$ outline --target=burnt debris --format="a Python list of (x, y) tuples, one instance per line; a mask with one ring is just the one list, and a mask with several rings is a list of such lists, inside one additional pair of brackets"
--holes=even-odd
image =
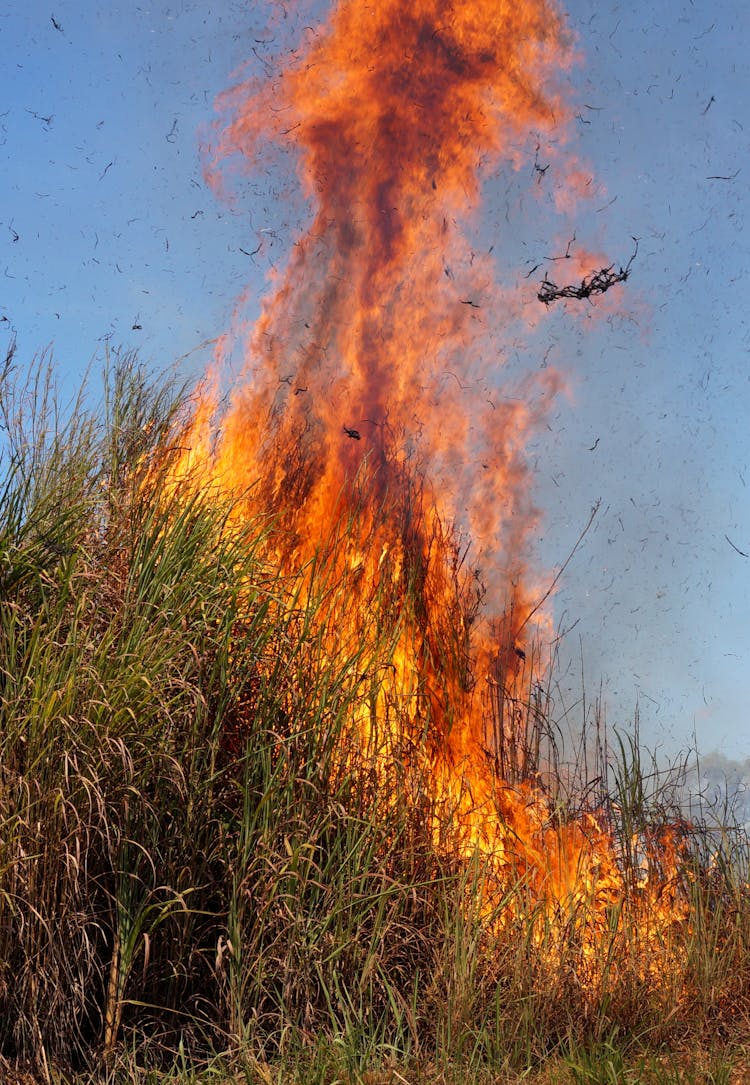
[(625, 267), (620, 266), (619, 270), (615, 271), (615, 265), (600, 269), (583, 278), (579, 285), (571, 284), (560, 287), (549, 279), (546, 273), (537, 293), (538, 300), (547, 306), (559, 299), (574, 299), (578, 300), (591, 299), (592, 296), (604, 293), (616, 284), (627, 281), (634, 260), (638, 250), (638, 240), (634, 237), (635, 249)]

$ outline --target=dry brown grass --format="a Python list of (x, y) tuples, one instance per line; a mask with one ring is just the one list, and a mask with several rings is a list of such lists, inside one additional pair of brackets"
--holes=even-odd
[[(582, 953), (576, 916), (552, 937), (538, 937), (549, 917), (527, 896), (523, 877), (508, 878), (496, 892), (513, 923), (488, 920), (484, 860), (468, 861), (433, 790), (414, 732), (390, 723), (391, 760), (375, 759), (354, 740), (351, 720), (375, 709), (397, 639), (392, 598), (372, 597), (374, 635), (359, 643), (330, 635), (354, 582), (329, 575), (336, 562), (282, 575), (269, 564), (268, 521), (234, 526), (228, 508), (159, 483), (174, 444), (175, 405), (130, 363), (114, 372), (105, 421), (77, 408), (72, 419), (56, 418), (50, 399), (31, 403), (31, 417), (9, 410), (12, 388), (4, 388), (10, 456), (0, 494), (0, 1051), (6, 1080), (107, 1083), (292, 1082), (537, 1083), (609, 1084), (608, 1057), (624, 1082), (729, 1084), (729, 1058), (710, 1051), (745, 1041), (750, 1027), (750, 915), (746, 837), (696, 832), (684, 857), (685, 918), (675, 925), (665, 958), (683, 963), (667, 980), (642, 968), (643, 931), (614, 923), (606, 949), (617, 963), (594, 990), (580, 981)], [(570, 773), (548, 792), (560, 823), (585, 809), (586, 795), (609, 796), (621, 841), (668, 824), (676, 815), (672, 792), (643, 762), (635, 740), (608, 757), (610, 777)], [(524, 706), (516, 693), (507, 711), (524, 717), (514, 764), (533, 776), (554, 725), (536, 700)], [(671, 1065), (663, 1050), (694, 1052)], [(434, 825), (441, 816), (448, 827), (436, 847)], [(737, 1055), (734, 1080), (748, 1067)]]

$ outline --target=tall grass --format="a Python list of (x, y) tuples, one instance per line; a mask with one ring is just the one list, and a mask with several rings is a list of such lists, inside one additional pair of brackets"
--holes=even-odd
[[(128, 1051), (144, 1065), (199, 1062), (220, 1051), (251, 1080), (265, 1080), (275, 1065), (303, 1080), (360, 1079), (375, 1066), (415, 1067), (432, 1076), (534, 1066), (567, 1051), (580, 1080), (589, 1080), (585, 1052), (626, 1032), (646, 1045), (740, 1039), (750, 1020), (750, 921), (746, 840), (686, 832), (681, 887), (688, 918), (670, 933), (684, 967), (659, 985), (638, 967), (639, 931), (623, 930), (613, 906), (604, 981), (591, 991), (581, 980), (580, 915), (549, 916), (530, 895), (522, 874), (498, 884), (483, 858), (451, 843), (449, 810), (438, 807), (412, 732), (388, 727), (389, 757), (358, 742), (351, 720), (372, 719), (401, 631), (390, 598), (371, 598), (371, 635), (353, 640), (339, 621), (357, 591), (356, 578), (322, 556), (284, 576), (269, 558), (278, 547), (274, 516), (238, 517), (230, 503), (172, 479), (187, 399), (167, 383), (152, 383), (130, 356), (110, 360), (102, 410), (56, 403), (52, 370), (42, 361), (24, 383), (8, 357), (0, 385), (3, 436), (0, 499), (0, 1056), (52, 1080), (61, 1069), (103, 1074)], [(680, 822), (674, 799), (626, 736), (598, 761), (597, 779), (561, 770), (548, 700), (530, 683), (528, 704), (515, 697), (497, 707), (497, 718), (520, 719), (521, 748), (512, 750), (505, 729), (494, 752), (512, 766), (513, 783), (547, 774), (551, 810), (560, 819), (607, 804), (635, 896), (644, 869), (637, 842)]]

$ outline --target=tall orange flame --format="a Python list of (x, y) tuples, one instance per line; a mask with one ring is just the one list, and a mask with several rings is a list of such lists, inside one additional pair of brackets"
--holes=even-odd
[(328, 517), (345, 479), (354, 477), (364, 455), (377, 470), (381, 494), (393, 486), (391, 466), (415, 457), (428, 469), (435, 511), (443, 523), (459, 522), (467, 529), (485, 569), (498, 570), (503, 586), (522, 582), (524, 542), (535, 518), (523, 449), (532, 417), (526, 402), (502, 398), (497, 390), (498, 358), (489, 356), (488, 332), (502, 323), (505, 300), (494, 285), (490, 259), (470, 253), (459, 229), (478, 201), (481, 178), (502, 158), (514, 160), (530, 129), (549, 128), (563, 111), (558, 99), (542, 91), (544, 75), (569, 60), (563, 20), (554, 3), (391, 2), (344, 2), (273, 80), (245, 83), (225, 95), (221, 103), (233, 116), (220, 141), (216, 164), (237, 151), (251, 169), (265, 140), (296, 148), (305, 189), (317, 208), (309, 228), (296, 242), (285, 275), (266, 305), (250, 345), (249, 364), (261, 373), (238, 393), (226, 417), (214, 468), (234, 479), (263, 478), (270, 497), (307, 524)]
[[(495, 854), (498, 868), (519, 871), (536, 898), (560, 907), (585, 896), (601, 919), (624, 885), (612, 839), (591, 815), (561, 828), (534, 782), (506, 786), (496, 768), (500, 750), (512, 747), (514, 721), (493, 710), (493, 690), (513, 687), (533, 623), (535, 592), (526, 570), (527, 542), (537, 518), (523, 446), (540, 413), (529, 405), (558, 386), (554, 374), (530, 381), (523, 396), (505, 398), (499, 390), (501, 364), (491, 338), (515, 305), (495, 284), (490, 256), (474, 254), (460, 232), (479, 201), (482, 179), (501, 161), (518, 166), (524, 146), (534, 153), (531, 133), (550, 129), (567, 116), (550, 80), (572, 57), (562, 12), (553, 0), (340, 0), (323, 27), (306, 29), (306, 42), (266, 81), (249, 81), (224, 94), (219, 104), (228, 116), (209, 175), (218, 185), (219, 169), (232, 155), (251, 171), (264, 145), (293, 148), (313, 214), (248, 343), (245, 379), (219, 418), (215, 395), (203, 398), (179, 469), (247, 500), (278, 518), (274, 558), (286, 569), (298, 568), (328, 544), (335, 574), (351, 585), (350, 610), (339, 617), (355, 637), (371, 637), (372, 605), (403, 608), (389, 682), (416, 728), (429, 726), (436, 787), (466, 827), (468, 844)], [(484, 589), (462, 562), (468, 536), (502, 622), (478, 621)], [(373, 713), (387, 719), (388, 682)], [(349, 525), (334, 547), (330, 543), (342, 521)], [(372, 718), (356, 721), (370, 740)]]

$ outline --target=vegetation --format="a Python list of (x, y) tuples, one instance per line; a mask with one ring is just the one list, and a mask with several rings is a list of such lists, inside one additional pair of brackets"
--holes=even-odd
[[(187, 406), (184, 394), (149, 380), (130, 356), (108, 366), (103, 411), (58, 407), (50, 370), (41, 364), (26, 382), (17, 380), (10, 355), (1, 378), (3, 472), (0, 495), (0, 1069), (3, 1081), (183, 1083), (431, 1082), (712, 1083), (747, 1081), (750, 1014), (750, 902), (747, 839), (726, 827), (689, 831), (680, 852), (683, 916), (665, 935), (679, 970), (656, 978), (633, 964), (644, 951), (638, 929), (623, 929), (615, 907), (600, 951), (612, 961), (594, 987), (581, 980), (578, 922), (541, 912), (520, 876), (497, 887), (487, 855), (469, 855), (451, 838), (449, 810), (437, 809), (424, 761), (406, 750), (415, 735), (390, 731), (391, 760), (357, 740), (355, 721), (372, 708), (398, 639), (387, 600), (379, 604), (375, 636), (355, 641), (338, 628), (354, 587), (323, 559), (292, 575), (273, 567), (273, 517), (238, 518), (230, 505), (174, 480), (170, 472)], [(597, 781), (558, 771), (558, 818), (579, 817), (593, 792), (606, 804), (633, 896), (644, 875), (635, 841), (674, 824), (680, 813), (668, 788), (643, 762), (636, 739), (622, 736), (599, 764)], [(523, 741), (538, 749), (538, 731), (552, 727), (536, 698), (525, 716)], [(437, 846), (434, 819), (447, 823)]]

